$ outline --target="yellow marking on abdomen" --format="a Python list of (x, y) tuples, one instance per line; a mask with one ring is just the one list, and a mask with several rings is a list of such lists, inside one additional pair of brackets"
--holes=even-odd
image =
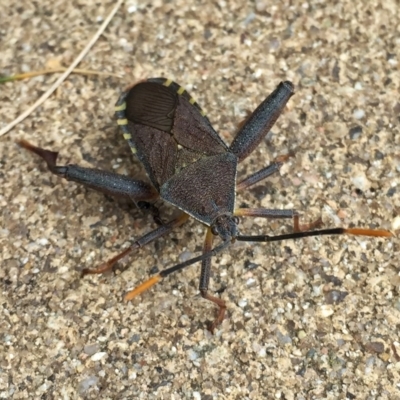
[(126, 110), (126, 102), (123, 103), (119, 105), (116, 105), (114, 109), (116, 112)]
[(129, 133), (123, 133), (123, 135), (124, 139), (129, 140), (132, 138), (131, 134)]
[(118, 119), (117, 122), (117, 124), (121, 126), (122, 125), (126, 125), (128, 124), (128, 120), (126, 119)]
[(185, 92), (185, 88), (183, 87), (179, 87), (179, 88), (177, 92), (180, 96), (181, 95)]
[(171, 85), (173, 82), (171, 79), (168, 79), (162, 84), (167, 87)]

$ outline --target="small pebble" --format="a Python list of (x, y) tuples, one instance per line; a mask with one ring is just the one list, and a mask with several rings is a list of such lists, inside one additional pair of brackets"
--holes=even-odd
[(246, 299), (240, 299), (238, 303), (239, 307), (244, 308), (247, 304), (248, 303)]
[(99, 361), (108, 354), (105, 352), (97, 352), (99, 353), (95, 353), (91, 358), (92, 361)]
[(365, 111), (361, 109), (357, 109), (355, 110), (354, 110), (353, 114), (354, 118), (358, 119), (362, 119), (365, 115)]
[(329, 305), (322, 305), (319, 310), (318, 313), (322, 318), (326, 318), (334, 314), (334, 312), (333, 308)]

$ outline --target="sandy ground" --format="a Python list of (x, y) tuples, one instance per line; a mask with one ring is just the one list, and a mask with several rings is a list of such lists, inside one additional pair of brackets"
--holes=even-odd
[[(60, 153), (60, 163), (77, 163), (143, 178), (143, 168), (133, 157), (114, 120), (112, 107), (125, 86), (147, 77), (166, 76), (182, 84), (197, 99), (224, 140), (231, 142), (238, 123), (270, 93), (281, 80), (292, 80), (297, 90), (275, 127), (252, 156), (239, 167), (240, 178), (263, 167), (280, 154), (295, 153), (279, 174), (238, 196), (237, 204), (254, 207), (297, 208), (307, 223), (321, 216), (325, 227), (340, 226), (380, 227), (400, 234), (400, 170), (399, 101), (400, 7), (396, 0), (368, 1), (207, 1), (127, 1), (79, 67), (119, 74), (123, 77), (72, 75), (40, 109), (0, 139), (1, 227), (0, 398), (39, 399), (400, 399), (400, 359), (399, 240), (348, 236), (316, 238), (272, 244), (236, 244), (214, 259), (211, 292), (217, 292), (228, 304), (228, 316), (213, 336), (205, 328), (214, 315), (214, 306), (198, 295), (199, 264), (172, 276), (130, 303), (122, 301), (125, 292), (150, 276), (156, 265), (160, 270), (200, 252), (205, 228), (193, 219), (172, 234), (139, 251), (113, 273), (79, 279), (79, 269), (98, 265), (156, 226), (150, 216), (50, 174), (41, 160), (15, 145), (22, 138)], [(5, 3), (1, 6), (0, 73), (6, 75), (70, 63), (98, 28), (113, 2), (46, 1)], [(29, 107), (59, 76), (47, 75), (0, 86), (0, 129)], [(268, 221), (257, 218), (241, 221), (241, 232), (250, 234), (291, 232), (289, 221)], [(176, 212), (160, 204), (164, 219)]]

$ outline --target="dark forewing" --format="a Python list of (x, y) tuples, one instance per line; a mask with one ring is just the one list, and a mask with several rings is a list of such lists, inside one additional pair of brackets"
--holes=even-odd
[(234, 209), (235, 195), (235, 185), (237, 165), (237, 157), (229, 152), (225, 153), (203, 158), (172, 177), (161, 187), (160, 194), (163, 199), (176, 206), (207, 225), (211, 225), (214, 219), (219, 215), (226, 212), (233, 213)]
[(176, 112), (173, 127), (173, 134), (178, 143), (187, 149), (207, 155), (212, 155), (221, 153), (227, 151), (227, 146), (214, 129), (204, 112), (198, 104), (183, 87), (172, 81), (164, 78), (151, 78), (147, 82), (156, 82), (164, 86), (169, 88), (180, 96)]
[(132, 138), (127, 140), (133, 150), (134, 148), (147, 173), (153, 184), (158, 190), (162, 184), (175, 174), (175, 166), (177, 158), (177, 146), (172, 136), (152, 127), (128, 122), (128, 127)]
[(170, 133), (173, 125), (175, 112), (178, 102), (178, 96), (166, 87), (154, 82), (141, 82), (131, 88), (126, 98), (126, 118), (131, 122), (154, 128), (158, 130)]
[(179, 98), (179, 103), (175, 115), (173, 129), (173, 135), (177, 142), (183, 147), (190, 150), (195, 151), (203, 155), (213, 155), (226, 152), (228, 148), (212, 127), (208, 119), (204, 117), (184, 98)]
[(199, 106), (182, 87), (171, 81), (163, 78), (152, 78), (147, 81), (139, 83), (121, 95), (116, 105), (116, 116), (124, 134), (124, 138), (128, 141), (133, 153), (137, 153), (155, 187), (159, 189), (167, 180), (187, 166), (199, 160), (204, 157), (226, 152), (228, 148), (215, 131)]

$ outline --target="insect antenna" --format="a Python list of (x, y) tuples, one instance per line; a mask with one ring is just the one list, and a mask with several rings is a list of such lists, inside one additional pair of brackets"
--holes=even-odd
[(163, 278), (174, 272), (181, 270), (195, 263), (211, 257), (224, 250), (231, 242), (231, 239), (223, 242), (209, 251), (204, 253), (203, 254), (185, 261), (181, 263), (175, 265), (162, 271), (157, 275), (150, 278), (146, 281), (141, 284), (125, 295), (125, 300), (129, 301), (130, 300), (142, 293), (157, 283)]
[(273, 236), (263, 235), (246, 236), (242, 235), (238, 235), (235, 239), (239, 241), (258, 242), (271, 242), (282, 241), (292, 239), (297, 239), (307, 237), (317, 236), (334, 235), (339, 235), (346, 234), (360, 236), (383, 237), (389, 237), (393, 236), (389, 231), (383, 230), (364, 229), (358, 228), (330, 228), (332, 229), (327, 229), (312, 231), (303, 231)]

